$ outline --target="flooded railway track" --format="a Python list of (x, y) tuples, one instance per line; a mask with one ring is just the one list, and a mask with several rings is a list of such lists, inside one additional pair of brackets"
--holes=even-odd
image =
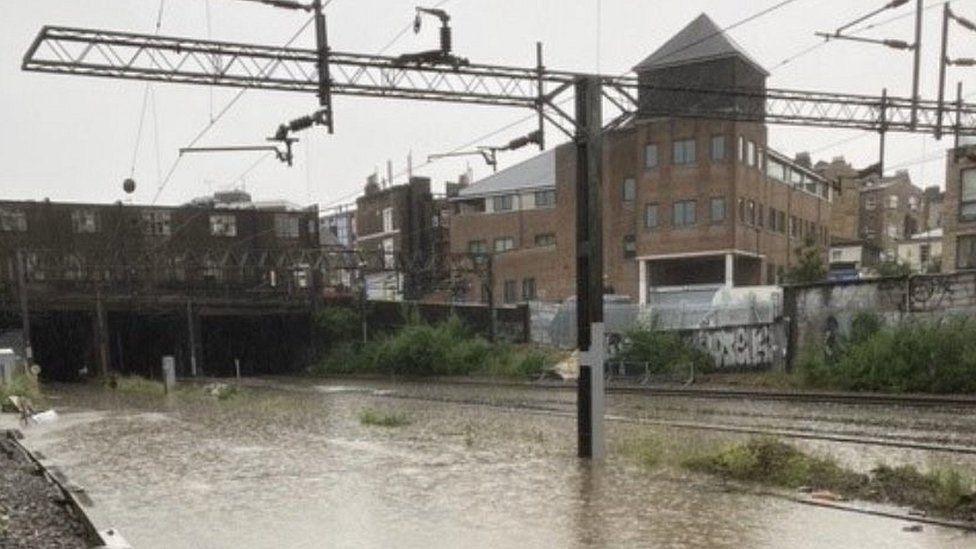
[[(613, 422), (680, 429), (766, 436), (872, 446), (888, 447), (966, 455), (976, 455), (976, 446), (931, 442), (914, 437), (894, 436), (867, 436), (807, 428), (787, 428), (764, 425), (741, 425), (627, 416), (616, 414), (606, 414), (606, 420)], [(481, 399), (415, 395), (386, 390), (373, 391), (372, 396), (394, 399), (432, 402), (462, 406), (483, 407), (514, 413), (529, 413), (576, 418), (576, 413), (571, 402), (566, 402), (564, 407), (538, 402), (503, 402)]]

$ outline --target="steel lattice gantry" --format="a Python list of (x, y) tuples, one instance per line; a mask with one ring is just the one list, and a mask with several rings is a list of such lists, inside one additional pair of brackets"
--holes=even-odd
[[(43, 27), (24, 57), (23, 70), (31, 71), (177, 83), (313, 93), (320, 92), (316, 50), (285, 48), (217, 41), (60, 27)], [(559, 107), (558, 95), (569, 90), (578, 78), (595, 75), (545, 69), (541, 63), (533, 68), (475, 64), (461, 66), (398, 64), (396, 57), (328, 51), (330, 91), (338, 95), (394, 98), (532, 108), (572, 136), (575, 117)], [(912, 122), (912, 99), (780, 89), (723, 89), (670, 88), (656, 85), (653, 90), (695, 94), (699, 100), (693, 109), (656, 108), (644, 106), (643, 113), (664, 116), (713, 118), (795, 125), (892, 132), (956, 133), (976, 136), (976, 105), (957, 103), (942, 124), (937, 101), (919, 101), (917, 123)], [(635, 76), (600, 76), (603, 97), (623, 113), (610, 126), (627, 119), (636, 108), (639, 83)], [(709, 105), (731, 97), (750, 99), (736, 104), (753, 106), (731, 110)]]

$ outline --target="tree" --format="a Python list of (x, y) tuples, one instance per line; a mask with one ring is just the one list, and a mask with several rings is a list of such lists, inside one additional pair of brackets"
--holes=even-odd
[(823, 281), (826, 277), (827, 273), (827, 269), (823, 257), (823, 251), (812, 239), (808, 237), (801, 246), (796, 249), (797, 262), (795, 266), (786, 271), (784, 277), (787, 282), (793, 284), (810, 284)]

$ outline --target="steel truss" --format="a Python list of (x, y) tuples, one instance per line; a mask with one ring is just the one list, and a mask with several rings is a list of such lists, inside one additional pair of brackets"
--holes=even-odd
[[(24, 57), (23, 69), (29, 71), (177, 83), (313, 93), (320, 92), (317, 50), (273, 47), (237, 43), (63, 27), (43, 27)], [(586, 74), (544, 69), (542, 65), (532, 68), (477, 64), (457, 67), (442, 65), (400, 65), (396, 57), (328, 51), (329, 81), (333, 95), (394, 98), (530, 108), (573, 138), (576, 123), (571, 113), (561, 107), (561, 96), (573, 94), (573, 83)], [(791, 125), (892, 132), (956, 133), (976, 136), (976, 104), (956, 104), (943, 124), (938, 101), (918, 101), (917, 119), (913, 119), (913, 100), (905, 98), (778, 89), (710, 89), (643, 84), (643, 88), (695, 97), (694, 108), (656, 108), (644, 104), (641, 115), (721, 119)], [(640, 84), (634, 76), (601, 76), (604, 98), (622, 113), (607, 125), (614, 128), (634, 117)], [(736, 109), (725, 108), (731, 98), (735, 98)]]

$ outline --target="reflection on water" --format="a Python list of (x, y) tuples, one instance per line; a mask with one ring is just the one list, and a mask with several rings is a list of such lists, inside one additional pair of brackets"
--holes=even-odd
[[(348, 384), (320, 390), (290, 391), (266, 388), (223, 403), (180, 394), (169, 399), (111, 395), (81, 385), (56, 388), (57, 406), (65, 412), (57, 424), (29, 429), (28, 442), (64, 468), (72, 480), (86, 487), (96, 503), (95, 515), (118, 528), (138, 548), (210, 547), (657, 547), (971, 547), (976, 539), (957, 532), (927, 526), (922, 533), (902, 532), (903, 522), (811, 507), (727, 490), (713, 480), (669, 470), (647, 472), (619, 455), (600, 466), (582, 465), (575, 457), (574, 419), (455, 404), (396, 399)], [(357, 415), (365, 407), (407, 412), (412, 424), (394, 429), (361, 426)], [(529, 395), (515, 389), (495, 390), (480, 388), (477, 393), (501, 400), (548, 399), (555, 405), (572, 401), (556, 393)], [(427, 394), (472, 391), (441, 387), (384, 385), (382, 389)], [(609, 437), (633, 437), (641, 427), (611, 424)]]

